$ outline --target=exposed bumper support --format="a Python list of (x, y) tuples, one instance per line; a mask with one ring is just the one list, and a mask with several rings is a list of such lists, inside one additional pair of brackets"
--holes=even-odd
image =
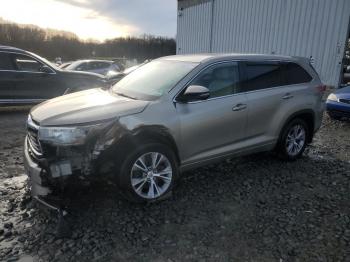
[(31, 194), (33, 198), (41, 204), (55, 211), (60, 212), (62, 206), (55, 204), (49, 202), (51, 201), (44, 199), (52, 193), (52, 189), (48, 185), (43, 182), (43, 177), (49, 175), (46, 170), (45, 170), (32, 160), (29, 154), (28, 150), (27, 137), (24, 146), (24, 163), (25, 171), (29, 178), (29, 182), (31, 189)]

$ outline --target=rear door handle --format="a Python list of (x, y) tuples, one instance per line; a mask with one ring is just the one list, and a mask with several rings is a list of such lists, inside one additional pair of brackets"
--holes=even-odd
[(293, 98), (293, 97), (294, 96), (289, 93), (286, 94), (281, 98), (285, 100)]
[(231, 109), (234, 111), (239, 111), (243, 110), (247, 108), (247, 105), (245, 104), (240, 103), (236, 105)]

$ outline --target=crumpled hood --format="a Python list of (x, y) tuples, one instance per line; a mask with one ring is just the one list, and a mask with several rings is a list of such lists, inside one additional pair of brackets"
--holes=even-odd
[(37, 122), (42, 126), (52, 126), (73, 125), (105, 120), (142, 112), (148, 104), (148, 101), (136, 100), (112, 94), (111, 94), (109, 90), (97, 89), (90, 89), (88, 90), (74, 93), (49, 100), (40, 104), (32, 109), (30, 114), (33, 120)]

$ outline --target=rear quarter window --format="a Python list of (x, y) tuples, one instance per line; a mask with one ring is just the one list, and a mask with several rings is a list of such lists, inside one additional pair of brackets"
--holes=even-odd
[(308, 72), (302, 67), (299, 65), (295, 63), (283, 63), (281, 68), (284, 80), (284, 85), (292, 85), (306, 83), (311, 82), (312, 78)]
[(1, 52), (0, 53), (0, 70), (13, 70), (15, 69), (9, 54)]

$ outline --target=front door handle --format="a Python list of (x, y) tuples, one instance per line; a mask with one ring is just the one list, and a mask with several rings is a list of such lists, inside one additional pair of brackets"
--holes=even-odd
[(289, 94), (291, 93), (286, 93), (282, 98), (282, 99), (287, 100), (293, 98), (293, 95)]
[(236, 105), (231, 109), (234, 111), (239, 111), (243, 110), (247, 108), (247, 105), (245, 104), (240, 103)]

